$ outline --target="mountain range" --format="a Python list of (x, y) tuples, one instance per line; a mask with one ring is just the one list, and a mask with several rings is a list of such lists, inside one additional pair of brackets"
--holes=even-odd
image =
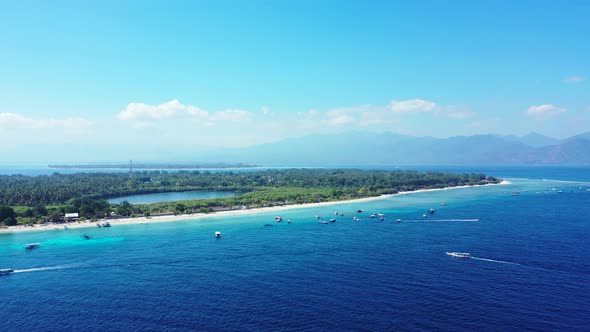
[(206, 160), (221, 160), (229, 162), (259, 163), (266, 164), (377, 164), (381, 163), (394, 164), (590, 164), (590, 132), (574, 136), (561, 140), (545, 136), (534, 132), (523, 136), (480, 135), (468, 136), (458, 136), (446, 138), (418, 137), (389, 133), (350, 132), (345, 134), (312, 135), (299, 138), (291, 138), (276, 142), (238, 149), (226, 149), (207, 152), (200, 156)]
[(590, 165), (590, 132), (563, 139), (555, 139), (534, 132), (523, 136), (505, 136), (491, 134), (442, 138), (428, 137), (418, 137), (393, 133), (351, 132), (335, 134), (317, 134), (240, 148), (219, 148), (215, 149), (193, 148), (186, 144), (178, 147), (141, 145), (132, 148), (123, 144), (119, 146), (98, 146), (81, 144), (13, 146), (0, 152), (0, 167), (4, 163), (30, 162), (45, 163), (91, 163), (104, 162), (127, 163), (130, 158), (138, 162), (211, 163), (229, 163), (289, 165), (365, 165), (386, 164), (401, 165), (468, 164), (475, 165), (498, 164), (563, 164)]

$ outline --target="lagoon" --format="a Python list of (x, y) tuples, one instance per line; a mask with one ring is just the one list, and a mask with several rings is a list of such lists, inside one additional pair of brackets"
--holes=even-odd
[(185, 192), (171, 192), (165, 193), (147, 194), (126, 196), (109, 199), (107, 200), (109, 203), (116, 204), (126, 201), (132, 204), (149, 204), (163, 202), (170, 202), (186, 200), (195, 200), (219, 198), (233, 197), (237, 194), (235, 192), (219, 191), (187, 191)]

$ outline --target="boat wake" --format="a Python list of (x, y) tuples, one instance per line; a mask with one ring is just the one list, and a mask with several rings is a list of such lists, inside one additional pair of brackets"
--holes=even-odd
[(419, 223), (428, 222), (479, 222), (480, 220), (479, 218), (469, 219), (429, 219), (425, 218), (423, 219), (402, 219), (402, 222), (421, 222)]
[(522, 264), (511, 262), (499, 260), (489, 259), (485, 258), (475, 257), (471, 256), (471, 259), (479, 260), (483, 261), (487, 261), (492, 262), (504, 264), (516, 265), (520, 265)]
[(53, 266), (43, 267), (24, 269), (17, 269), (12, 273), (25, 273), (34, 272), (45, 271), (58, 270), (72, 268), (76, 266), (72, 265), (60, 265), (58, 266)]

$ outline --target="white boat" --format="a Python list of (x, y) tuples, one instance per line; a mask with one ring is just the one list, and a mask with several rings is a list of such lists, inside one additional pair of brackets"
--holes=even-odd
[(111, 226), (110, 222), (106, 221), (106, 222), (102, 224), (102, 227), (111, 227)]
[(353, 219), (355, 222), (360, 221), (360, 218), (356, 217), (353, 217)]
[(318, 223), (321, 224), (329, 224), (329, 221), (323, 220), (318, 220)]
[(452, 252), (446, 252), (446, 254), (453, 257), (462, 258), (470, 258), (470, 253)]
[(10, 274), (14, 272), (14, 270), (10, 269), (0, 269), (0, 276), (5, 275), (6, 275)]
[(220, 231), (216, 231), (215, 233), (215, 237), (217, 238), (221, 238), (221, 236), (222, 236)]
[(280, 222), (284, 219), (280, 216), (276, 216), (275, 218), (276, 222)]
[(25, 246), (25, 249), (30, 249), (28, 250), (38, 248), (40, 245), (40, 243), (30, 243)]

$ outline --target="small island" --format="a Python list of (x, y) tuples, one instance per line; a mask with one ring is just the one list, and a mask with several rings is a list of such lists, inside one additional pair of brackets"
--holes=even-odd
[[(220, 172), (198, 171), (142, 171), (130, 173), (97, 173), (55, 174), (47, 176), (26, 176), (20, 175), (0, 176), (0, 223), (5, 226), (26, 225), (112, 218), (143, 217), (194, 213), (211, 213), (220, 211), (249, 210), (258, 208), (344, 201), (419, 190), (494, 184), (500, 183), (500, 179), (482, 174), (461, 174), (399, 170), (393, 171), (346, 169), (294, 169), (274, 170), (243, 172), (224, 171)], [(109, 204), (106, 199), (129, 195), (178, 192), (186, 191), (229, 191), (237, 193), (233, 197), (144, 204), (131, 204), (125, 201), (118, 204)]]

